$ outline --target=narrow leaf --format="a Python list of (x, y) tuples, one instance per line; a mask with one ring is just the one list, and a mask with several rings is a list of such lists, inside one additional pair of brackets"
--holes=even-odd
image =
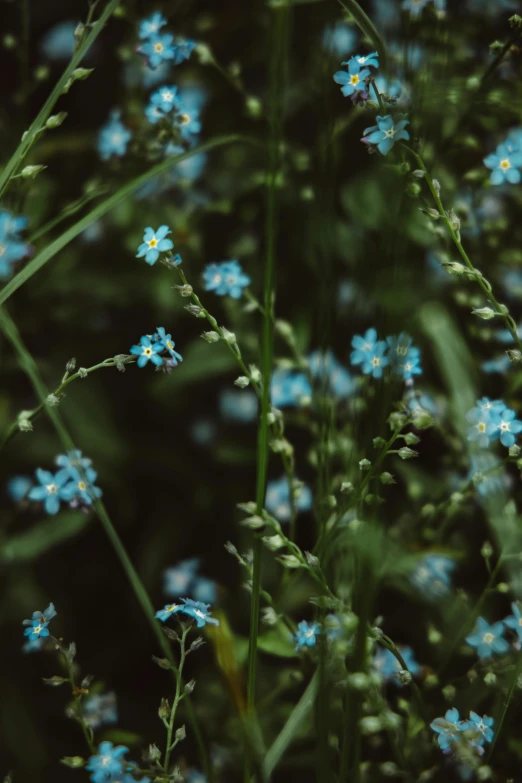
[(90, 517), (78, 511), (65, 511), (54, 517), (35, 525), (27, 531), (12, 537), (0, 545), (0, 562), (11, 562), (30, 561), (35, 559), (54, 547), (80, 533), (90, 521)]

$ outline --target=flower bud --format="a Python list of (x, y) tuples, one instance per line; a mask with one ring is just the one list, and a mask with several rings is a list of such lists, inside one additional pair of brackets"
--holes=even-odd
[(250, 381), (248, 377), (244, 376), (239, 376), (234, 382), (235, 385), (242, 389), (246, 388), (249, 385)]
[(418, 452), (415, 451), (406, 446), (399, 449), (398, 452), (399, 457), (404, 460), (414, 458), (418, 456)]
[(286, 568), (293, 569), (301, 567), (302, 565), (301, 561), (297, 557), (293, 555), (282, 555), (276, 559)]
[(202, 332), (201, 337), (209, 343), (213, 343), (218, 342), (220, 338), (218, 333), (214, 331), (210, 331), (206, 332)]
[(47, 121), (45, 127), (49, 129), (53, 129), (58, 127), (64, 122), (68, 115), (67, 112), (61, 112), (56, 115), (50, 116)]
[(274, 552), (286, 545), (285, 544), (284, 539), (279, 535), (275, 535), (271, 536), (266, 536), (262, 537), (263, 544), (271, 551)]
[(367, 459), (365, 458), (359, 461), (359, 468), (362, 470), (368, 470), (371, 466), (371, 462)]
[(476, 315), (482, 319), (487, 320), (491, 319), (496, 315), (495, 311), (491, 308), (486, 306), (482, 308), (476, 308), (472, 310), (472, 314)]
[(23, 168), (21, 172), (20, 171), (20, 176), (25, 179), (30, 178), (34, 179), (40, 172), (48, 167), (44, 165), (31, 165)]

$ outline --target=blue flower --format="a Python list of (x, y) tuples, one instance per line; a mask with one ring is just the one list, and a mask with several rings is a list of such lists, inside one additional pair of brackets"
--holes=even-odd
[(185, 108), (181, 104), (178, 112), (175, 118), (175, 122), (180, 134), (182, 140), (190, 144), (191, 146), (196, 143), (198, 136), (201, 131), (202, 125), (199, 119), (199, 112), (194, 109), (190, 111)]
[(152, 343), (150, 337), (145, 335), (140, 338), (140, 345), (134, 345), (130, 350), (131, 354), (139, 356), (137, 363), (138, 367), (141, 368), (145, 366), (150, 360), (155, 366), (159, 366), (163, 363), (163, 359), (159, 354), (163, 349), (163, 345), (159, 342)]
[(488, 374), (495, 374), (497, 373), (502, 374), (508, 371), (512, 364), (509, 358), (506, 354), (504, 354), (494, 359), (488, 360), (482, 362), (481, 367), (484, 372)]
[(258, 412), (258, 399), (255, 393), (246, 389), (237, 391), (226, 389), (220, 393), (219, 404), (220, 412), (224, 418), (230, 421), (245, 423), (249, 423), (255, 420)]
[(380, 96), (384, 94), (388, 96), (396, 102), (405, 104), (409, 102), (411, 97), (409, 88), (398, 79), (392, 81), (381, 75), (374, 78), (375, 88), (372, 82), (369, 87), (369, 97), (376, 102), (378, 102), (378, 98), (375, 86)]
[(313, 647), (316, 643), (316, 638), (320, 631), (320, 626), (316, 623), (312, 623), (310, 624), (303, 620), (298, 624), (296, 633), (295, 634), (295, 639), (297, 643), (296, 649), (300, 649), (304, 647)]
[(305, 373), (301, 372), (295, 372), (283, 369), (278, 369), (273, 372), (270, 386), (271, 404), (278, 408), (308, 404), (312, 395), (312, 391), (309, 380)]
[[(149, 103), (145, 108), (145, 115), (148, 120), (151, 124), (155, 124), (166, 117), (164, 113), (159, 106)], [(151, 187), (149, 183), (149, 187), (151, 188), (151, 192), (156, 192), (156, 186)]]
[(493, 401), (485, 397), (478, 401), (476, 405), (467, 413), (466, 418), (471, 425), (468, 430), (467, 439), (471, 442), (476, 442), (478, 446), (485, 448), (489, 446), (490, 439), (497, 431), (497, 426), (493, 418), (505, 410), (505, 404), (501, 401)]
[(249, 285), (251, 281), (249, 277), (244, 273), (239, 262), (234, 260), (218, 263), (208, 264), (203, 273), (204, 287), (205, 291), (212, 291), (221, 296), (228, 295), (235, 299), (239, 299), (243, 293), (243, 289)]
[(172, 603), (166, 605), (162, 610), (158, 610), (155, 615), (156, 618), (165, 623), (172, 615), (183, 611), (183, 605), (181, 604)]
[(383, 155), (387, 155), (397, 141), (403, 139), (409, 140), (409, 132), (404, 129), (409, 122), (403, 114), (398, 114), (395, 119), (390, 114), (383, 117), (377, 115), (377, 125), (366, 128), (363, 133), (362, 142), (369, 144), (376, 145), (378, 149)]
[(25, 499), (29, 490), (32, 486), (33, 482), (31, 478), (26, 476), (14, 476), (7, 481), (6, 488), (9, 497), (14, 503), (20, 502)]
[(522, 152), (516, 147), (509, 143), (505, 143), (498, 146), (496, 151), (485, 158), (483, 163), (493, 171), (490, 178), (491, 185), (499, 185), (505, 182), (516, 184), (520, 183), (522, 176), (519, 169), (522, 167)]
[[(265, 500), (266, 509), (281, 522), (288, 522), (291, 517), (290, 490), (288, 479), (283, 475), (280, 479), (268, 481)], [(302, 485), (295, 494), (294, 504), (297, 512), (310, 510), (312, 505), (312, 494), (310, 488), (306, 485)]]
[(179, 106), (179, 101), (177, 95), (177, 86), (162, 86), (151, 95), (150, 99), (150, 103), (160, 109), (163, 114), (166, 114)]
[(494, 735), (492, 728), (495, 720), (491, 717), (485, 715), (481, 718), (477, 713), (470, 711), (470, 719), (462, 721), (461, 730), (466, 731), (472, 731), (475, 736), (473, 738), (475, 743), (480, 746), (484, 745), (485, 742), (492, 742)]
[[(24, 620), (22, 625), (28, 626), (24, 632), (24, 636), (28, 637), (29, 644), (33, 645), (36, 641), (38, 646), (33, 646), (33, 650), (41, 647), (43, 638), (49, 636), (49, 632), (47, 628), (48, 624), (57, 614), (53, 603), (51, 603), (44, 612), (37, 611), (33, 612), (31, 620)], [(25, 651), (33, 651), (28, 649)]]
[(309, 355), (307, 359), (311, 373), (314, 377), (322, 380), (330, 391), (337, 397), (346, 397), (352, 394), (354, 389), (354, 383), (351, 374), (337, 360), (332, 352), (329, 350), (325, 352), (316, 351)]
[(164, 62), (168, 60), (174, 61), (176, 57), (176, 47), (172, 34), (161, 34), (157, 33), (150, 36), (146, 42), (138, 50), (139, 53), (144, 55), (147, 59), (147, 63), (150, 68), (154, 70)]
[[(483, 475), (480, 481), (476, 482), (476, 490), (481, 496), (485, 497), (496, 492), (502, 491), (505, 487), (505, 474), (503, 468), (503, 462), (490, 452), (486, 451), (470, 455), (471, 467), (467, 477), (471, 481), (477, 473)], [(493, 469), (498, 467), (498, 470)]]
[[(354, 341), (362, 339), (357, 335), (352, 341), (352, 345), (357, 349), (351, 353), (351, 363), (355, 365), (360, 364), (363, 374), (370, 375), (376, 378), (381, 378), (383, 374), (383, 368), (389, 364), (389, 358), (384, 355), (387, 349), (386, 341), (377, 341), (370, 346), (370, 350), (366, 350), (365, 346), (369, 343), (364, 343), (362, 348), (355, 347), (360, 343)], [(375, 330), (368, 330), (367, 334), (374, 331)]]
[(350, 26), (343, 21), (339, 21), (334, 24), (327, 25), (324, 29), (322, 37), (322, 44), (325, 49), (331, 53), (336, 55), (341, 56), (353, 49), (357, 40), (357, 33), (354, 27)]
[(89, 469), (89, 478), (82, 472), (75, 468), (69, 469), (70, 477), (75, 489), (75, 497), (82, 501), (86, 505), (91, 506), (94, 499), (100, 498), (103, 494), (102, 490), (93, 483), (97, 477), (97, 473), (93, 469)]
[(350, 61), (341, 64), (349, 64), (349, 62), (354, 61), (361, 67), (367, 67), (379, 68), (379, 53), (375, 51), (371, 53), (366, 55), (360, 55), (358, 54), (349, 59)]
[(367, 361), (368, 356), (373, 350), (377, 342), (377, 331), (373, 328), (371, 328), (366, 331), (364, 335), (357, 335), (353, 337), (351, 343), (354, 350), (351, 355), (350, 359), (352, 365), (357, 365)]
[(28, 496), (29, 500), (43, 501), (45, 512), (51, 515), (57, 514), (60, 507), (61, 501), (70, 502), (74, 497), (76, 490), (75, 486), (70, 480), (70, 475), (68, 470), (59, 470), (54, 476), (51, 472), (37, 468), (35, 473), (40, 485), (35, 486), (29, 491)]
[[(400, 664), (391, 651), (386, 648), (380, 647), (375, 652), (372, 662), (373, 667), (381, 676), (385, 682), (392, 682), (400, 687), (403, 685), (398, 676), (402, 668)], [(415, 659), (413, 651), (409, 646), (398, 646), (397, 648), (401, 655), (408, 670), (414, 677), (421, 673), (421, 667)]]
[(412, 345), (412, 338), (405, 333), (401, 333), (397, 338), (396, 336), (386, 338), (390, 353), (389, 357), (394, 371), (402, 376), (405, 381), (410, 380), (412, 376), (422, 374), (422, 369), (419, 364), (420, 360), (420, 350)]
[(101, 128), (98, 139), (98, 150), (102, 160), (109, 160), (112, 156), (119, 157), (123, 157), (126, 153), (128, 144), (132, 136), (131, 132), (125, 127), (121, 121), (121, 112), (117, 110), (113, 110), (110, 115), (109, 120), (106, 125)]
[(41, 638), (49, 636), (49, 631), (46, 624), (38, 620), (31, 621), (31, 626), (27, 628), (24, 632), (24, 636), (28, 637), (30, 642), (35, 642)]
[(78, 23), (72, 20), (66, 20), (55, 25), (47, 32), (46, 32), (40, 43), (40, 49), (45, 56), (51, 60), (63, 60), (68, 59), (73, 56), (75, 45), (74, 34)]
[(95, 694), (88, 697), (83, 704), (82, 714), (85, 721), (93, 730), (103, 725), (114, 724), (118, 722), (117, 701), (115, 692), (110, 692), (105, 694)]
[(459, 711), (454, 707), (446, 712), (444, 718), (437, 718), (432, 721), (430, 726), (435, 733), (438, 734), (437, 740), (439, 745), (443, 751), (449, 751), (453, 743), (459, 740), (463, 730), (463, 723), (460, 719)]
[(454, 561), (443, 555), (435, 555), (431, 554), (423, 557), (416, 567), (410, 578), (411, 583), (424, 595), (431, 599), (437, 599), (449, 594), (451, 587), (451, 577), (456, 565)]
[(22, 624), (27, 626), (35, 624), (33, 622), (39, 622), (46, 625), (53, 619), (58, 615), (56, 611), (53, 603), (50, 603), (48, 607), (43, 612), (37, 611), (33, 612), (31, 620), (24, 620)]
[(182, 356), (174, 350), (175, 344), (172, 340), (171, 334), (166, 334), (165, 327), (157, 327), (157, 331), (153, 339), (161, 344), (161, 345), (169, 354), (175, 366), (177, 366), (178, 362), (183, 362)]
[(154, 265), (159, 257), (160, 253), (170, 250), (174, 247), (172, 240), (165, 238), (172, 232), (167, 225), (161, 225), (155, 233), (152, 227), (146, 227), (143, 238), (143, 242), (138, 249), (137, 258), (145, 257), (145, 261), (150, 265)]
[(190, 58), (190, 56), (197, 45), (196, 41), (189, 39), (180, 39), (178, 38), (176, 42), (176, 47), (174, 59), (174, 65), (178, 65)]
[(369, 77), (371, 71), (367, 68), (361, 69), (361, 67), (354, 57), (347, 63), (348, 67), (347, 71), (339, 71), (334, 74), (333, 78), (336, 83), (342, 85), (341, 90), (342, 94), (346, 97), (353, 95), (356, 92), (365, 91), (367, 87), (365, 80)]
[(219, 625), (219, 620), (212, 617), (209, 611), (209, 605), (201, 602), (186, 598), (183, 598), (184, 605), (181, 609), (182, 612), (196, 620), (197, 626), (199, 629), (209, 623), (215, 625)]
[(194, 582), (190, 591), (191, 594), (197, 602), (203, 602), (208, 605), (216, 602), (218, 597), (217, 590), (217, 586), (216, 582), (205, 577), (197, 577)]
[(150, 38), (157, 35), (160, 29), (167, 24), (167, 21), (160, 12), (155, 12), (148, 18), (140, 21), (139, 26), (138, 36), (141, 40)]
[(0, 210), (0, 281), (6, 280), (13, 274), (13, 267), (15, 263), (30, 254), (32, 248), (20, 238), (20, 232), (26, 227), (27, 219), (23, 216), (16, 217), (6, 210)]
[(185, 776), (184, 783), (207, 783), (207, 777), (202, 773), (195, 769), (190, 769), (186, 771)]
[(497, 411), (491, 415), (491, 425), (490, 434), (499, 435), (501, 444), (508, 448), (515, 444), (516, 434), (522, 431), (522, 422), (515, 418), (515, 411), (505, 407), (501, 412)]
[(509, 649), (509, 643), (503, 638), (504, 626), (502, 622), (497, 622), (491, 625), (483, 618), (479, 617), (477, 620), (475, 629), (473, 633), (466, 637), (466, 642), (471, 646), (477, 648), (477, 653), (480, 658), (490, 657), (494, 653), (506, 653)]
[(118, 746), (114, 746), (112, 742), (106, 741), (100, 744), (98, 748), (98, 754), (90, 757), (85, 768), (94, 773), (90, 776), (93, 783), (103, 783), (113, 775), (119, 775), (123, 773), (123, 756), (128, 752), (128, 748), (122, 745)]
[(195, 579), (200, 562), (198, 558), (192, 558), (180, 562), (177, 566), (170, 567), (163, 572), (164, 582), (164, 593), (169, 597), (176, 598), (182, 595), (190, 592), (190, 586)]
[(505, 625), (516, 632), (519, 641), (522, 642), (522, 613), (518, 605), (514, 601), (511, 605), (513, 615), (509, 616), (503, 621)]
[(92, 460), (83, 456), (80, 450), (75, 449), (64, 455), (59, 455), (55, 458), (55, 462), (58, 467), (69, 470), (71, 475), (75, 472), (81, 470), (90, 482), (94, 482), (97, 476), (96, 472), (92, 467)]

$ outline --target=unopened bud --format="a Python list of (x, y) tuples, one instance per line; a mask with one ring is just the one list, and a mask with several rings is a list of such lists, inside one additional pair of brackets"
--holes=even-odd
[(46, 404), (50, 406), (51, 407), (56, 407), (59, 403), (59, 398), (55, 395), (50, 393), (46, 399)]
[(197, 317), (201, 316), (202, 311), (201, 307), (191, 304), (190, 305), (186, 305), (185, 308), (189, 313)]
[(270, 550), (274, 552), (282, 548), (285, 544), (284, 539), (279, 535), (272, 536), (266, 536), (262, 537), (263, 544)]
[(415, 458), (418, 456), (418, 452), (413, 450), (406, 446), (399, 449), (398, 452), (399, 457), (404, 460), (409, 459)]
[(362, 470), (368, 470), (371, 466), (371, 462), (367, 459), (365, 458), (359, 461), (359, 468)]
[(88, 372), (86, 368), (82, 367), (81, 366), (78, 370), (78, 374), (81, 379), (83, 379), (87, 377), (88, 376)]
[(380, 480), (383, 484), (388, 485), (396, 483), (394, 478), (393, 475), (388, 472), (384, 472), (380, 474)]
[(439, 194), (440, 196), (440, 189), (441, 189), (439, 181), (437, 179), (433, 179), (432, 182), (433, 188), (435, 191), (438, 197)]
[(222, 331), (222, 339), (229, 344), (234, 344), (237, 342), (235, 334), (227, 329), (223, 327), (221, 331)]
[(256, 516), (258, 515), (253, 515), (253, 516), (243, 519), (240, 524), (253, 530), (256, 530), (264, 528), (266, 524), (262, 517)]
[(49, 117), (46, 123), (46, 128), (51, 129), (57, 128), (64, 122), (67, 117), (67, 112), (61, 112), (56, 115), (53, 115)]
[(420, 169), (417, 169), (412, 172), (412, 177), (413, 177), (417, 179), (422, 179), (424, 176), (424, 171)]
[(495, 312), (492, 308), (488, 307), (481, 308), (476, 308), (472, 310), (472, 314), (476, 315), (482, 319), (487, 320), (491, 319), (495, 316)]
[(450, 274), (455, 274), (459, 275), (463, 274), (467, 272), (467, 268), (462, 264), (458, 262), (450, 261), (442, 261), (441, 264)]
[(184, 689), (186, 694), (191, 694), (195, 687), (196, 683), (197, 682), (193, 679), (186, 683)]
[(283, 555), (277, 558), (277, 559), (285, 568), (292, 569), (298, 568), (302, 566), (301, 562), (296, 556), (292, 555)]
[(206, 332), (203, 332), (201, 336), (201, 337), (209, 343), (213, 343), (218, 342), (220, 338), (218, 333), (215, 331), (210, 331)]
[(346, 481), (341, 484), (340, 491), (344, 494), (348, 494), (352, 492), (354, 487), (352, 482)]
[(44, 165), (31, 165), (23, 168), (21, 172), (20, 171), (20, 176), (25, 179), (30, 178), (34, 179), (40, 172), (48, 167)]
[(311, 553), (307, 551), (305, 551), (305, 558), (308, 565), (312, 568), (318, 568), (319, 566), (319, 560), (316, 556)]
[(235, 385), (242, 389), (246, 388), (249, 385), (250, 381), (248, 377), (244, 376), (239, 376), (234, 382)]
[(193, 290), (192, 286), (188, 284), (183, 284), (185, 285), (179, 285), (175, 286), (175, 290), (179, 292), (182, 297), (189, 297), (193, 294)]
[(184, 740), (186, 737), (186, 730), (185, 725), (183, 725), (178, 729), (176, 730), (175, 734), (175, 738), (177, 742)]

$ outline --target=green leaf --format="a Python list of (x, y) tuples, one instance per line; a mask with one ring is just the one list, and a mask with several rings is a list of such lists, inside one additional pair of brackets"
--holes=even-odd
[(266, 632), (258, 637), (258, 648), (264, 652), (278, 657), (289, 658), (297, 657), (297, 653), (295, 649), (295, 643), (285, 626), (281, 625)]
[(44, 520), (27, 531), (12, 537), (0, 545), (0, 562), (11, 562), (30, 561), (35, 559), (54, 547), (80, 533), (90, 523), (90, 517), (79, 511), (65, 511), (52, 518)]
[(385, 44), (383, 40), (370, 19), (360, 6), (355, 0), (338, 0), (339, 4), (352, 16), (356, 24), (372, 43), (379, 54), (380, 58), (380, 67), (385, 70), (387, 62), (387, 52)]
[(42, 678), (43, 682), (47, 685), (49, 685), (53, 687), (57, 687), (70, 681), (69, 680), (57, 675), (55, 675), (49, 678)]
[(116, 744), (122, 744), (128, 746), (134, 746), (142, 744), (142, 736), (136, 733), (129, 731), (117, 729), (112, 729), (104, 732), (104, 739)]
[(236, 134), (232, 134), (215, 139), (185, 152), (180, 155), (170, 157), (129, 182), (91, 211), (52, 242), (39, 253), (0, 291), (0, 305), (4, 303), (8, 298), (50, 260), (77, 236), (96, 221), (130, 196), (145, 184), (173, 166), (199, 153), (208, 151), (217, 147), (241, 141), (252, 143), (257, 143), (256, 141)]

